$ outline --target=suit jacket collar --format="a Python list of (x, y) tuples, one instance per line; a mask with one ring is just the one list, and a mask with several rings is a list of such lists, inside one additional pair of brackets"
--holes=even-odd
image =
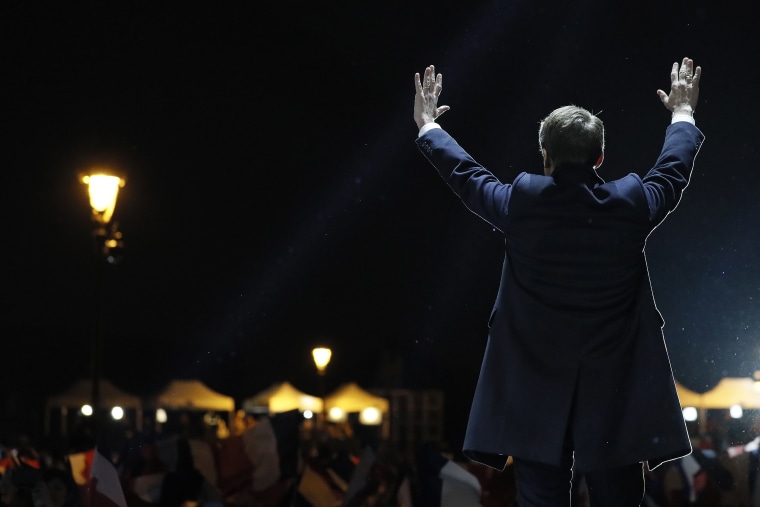
[(555, 168), (552, 176), (558, 184), (572, 184), (583, 183), (592, 187), (597, 184), (604, 184), (605, 182), (598, 174), (594, 168), (585, 164), (566, 163)]

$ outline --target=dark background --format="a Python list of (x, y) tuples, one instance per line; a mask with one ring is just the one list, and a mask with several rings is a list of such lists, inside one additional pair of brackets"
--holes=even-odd
[[(536, 136), (539, 120), (559, 105), (578, 104), (599, 114), (607, 128), (606, 161), (599, 174), (606, 179), (647, 171), (657, 156), (670, 117), (654, 91), (668, 88), (671, 64), (688, 55), (704, 70), (697, 124), (708, 136), (679, 209), (648, 238), (648, 262), (676, 379), (695, 391), (704, 392), (722, 377), (751, 375), (760, 365), (760, 277), (758, 223), (758, 38), (748, 4), (683, 0), (622, 3), (593, 0), (570, 2), (491, 1), (371, 2), (255, 2), (206, 5), (102, 1), (76, 3), (11, 2), (1, 7), (3, 119), (2, 158), (3, 301), (0, 312), (3, 400), (7, 412), (60, 392), (76, 379), (88, 376), (98, 297), (89, 203), (78, 173), (97, 165), (110, 166), (127, 178), (114, 214), (127, 244), (122, 262), (104, 270), (106, 288), (99, 296), (104, 327), (104, 376), (131, 393), (151, 393), (173, 378), (196, 378), (239, 400), (285, 379), (310, 394), (318, 391), (310, 348), (325, 343), (335, 350), (326, 378), (327, 389), (352, 380), (365, 387), (437, 388), (446, 391), (447, 437), (458, 447), (487, 334), (486, 323), (496, 293), (504, 238), (464, 208), (414, 147), (413, 74), (431, 63), (446, 77), (441, 101), (452, 108), (440, 121), (478, 160), (504, 180), (541, 169)], [(33, 427), (38, 411), (13, 422)]]

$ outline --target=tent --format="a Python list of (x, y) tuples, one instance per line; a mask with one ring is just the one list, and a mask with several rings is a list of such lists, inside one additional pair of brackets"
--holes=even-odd
[[(382, 423), (382, 434), (383, 438), (388, 438), (390, 429), (389, 402), (386, 398), (380, 397), (366, 391), (360, 387), (354, 382), (343, 384), (332, 393), (325, 398), (325, 408), (328, 415), (328, 419), (333, 420), (335, 419), (332, 413), (335, 408), (340, 409), (344, 414), (353, 413), (360, 413), (360, 421), (361, 423), (364, 411), (368, 409), (376, 409), (380, 414), (380, 420)], [(363, 422), (362, 424), (371, 424)]]
[[(48, 408), (74, 407), (78, 408), (92, 401), (92, 379), (81, 379), (73, 384), (70, 388), (59, 395), (48, 398), (46, 404)], [(100, 397), (102, 406), (107, 407), (120, 406), (124, 408), (141, 408), (142, 402), (139, 397), (128, 393), (118, 388), (109, 381), (102, 378), (99, 382)]]
[(321, 398), (309, 395), (297, 389), (288, 382), (274, 383), (270, 387), (243, 401), (242, 406), (243, 410), (250, 412), (267, 412), (270, 414), (285, 412), (296, 409), (303, 411), (309, 410), (315, 413), (322, 413), (323, 403)]
[(700, 408), (702, 405), (702, 395), (685, 387), (677, 381), (675, 383), (681, 406), (682, 407), (691, 407)]
[(148, 404), (151, 408), (207, 410), (233, 412), (235, 408), (234, 398), (222, 394), (211, 389), (198, 380), (173, 380), (159, 393), (149, 398)]
[[(73, 408), (77, 409), (92, 402), (92, 379), (79, 379), (71, 387), (59, 395), (50, 397), (46, 400), (45, 421), (45, 432), (49, 434), (50, 426), (50, 410), (57, 409), (61, 410), (61, 432), (65, 434), (68, 409)], [(127, 409), (135, 409), (138, 415), (136, 420), (137, 428), (141, 430), (142, 416), (142, 401), (140, 397), (128, 393), (118, 388), (107, 379), (100, 379), (99, 386), (101, 406), (109, 408), (118, 406)]]
[(389, 403), (387, 399), (372, 394), (364, 390), (355, 383), (347, 383), (342, 385), (332, 393), (325, 398), (326, 410), (329, 412), (332, 408), (337, 407), (347, 413), (360, 412), (367, 408), (377, 408), (382, 414), (387, 414), (389, 410)]
[(702, 407), (706, 409), (726, 409), (738, 404), (745, 409), (760, 409), (760, 383), (748, 377), (726, 377), (721, 379), (717, 385), (712, 389), (701, 395)]

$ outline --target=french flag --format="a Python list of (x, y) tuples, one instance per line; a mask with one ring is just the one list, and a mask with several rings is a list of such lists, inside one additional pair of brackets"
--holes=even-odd
[(83, 501), (84, 507), (127, 507), (127, 503), (123, 491), (119, 475), (112, 462), (96, 448), (92, 454), (92, 461), (90, 475), (83, 489)]
[(68, 456), (68, 462), (74, 482), (81, 487), (86, 486), (91, 476), (92, 466), (95, 453), (95, 449), (93, 448), (86, 451), (70, 454)]
[(419, 487), (418, 496), (414, 502), (415, 507), (481, 507), (482, 488), (476, 476), (457, 463), (447, 458), (431, 445), (426, 443), (419, 448), (418, 457), (418, 475)]
[[(217, 486), (223, 495), (231, 495), (244, 490), (248, 490), (254, 493), (262, 493), (276, 486), (281, 481), (295, 477), (297, 472), (300, 444), (300, 424), (303, 419), (298, 411), (294, 410), (262, 419), (253, 427), (246, 430), (242, 435), (230, 437), (222, 441), (212, 452), (213, 456), (210, 460), (216, 464), (211, 482)], [(196, 458), (198, 448), (194, 448), (193, 453)]]

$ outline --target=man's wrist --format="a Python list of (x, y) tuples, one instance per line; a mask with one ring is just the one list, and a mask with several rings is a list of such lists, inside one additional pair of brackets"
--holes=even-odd
[(690, 123), (695, 124), (695, 121), (692, 113), (688, 112), (674, 112), (672, 116), (671, 123), (677, 123), (675, 122), (685, 121)]
[(418, 138), (430, 130), (433, 129), (437, 128), (441, 128), (442, 127), (438, 124), (434, 122), (428, 122), (423, 125), (420, 129), (418, 134)]

